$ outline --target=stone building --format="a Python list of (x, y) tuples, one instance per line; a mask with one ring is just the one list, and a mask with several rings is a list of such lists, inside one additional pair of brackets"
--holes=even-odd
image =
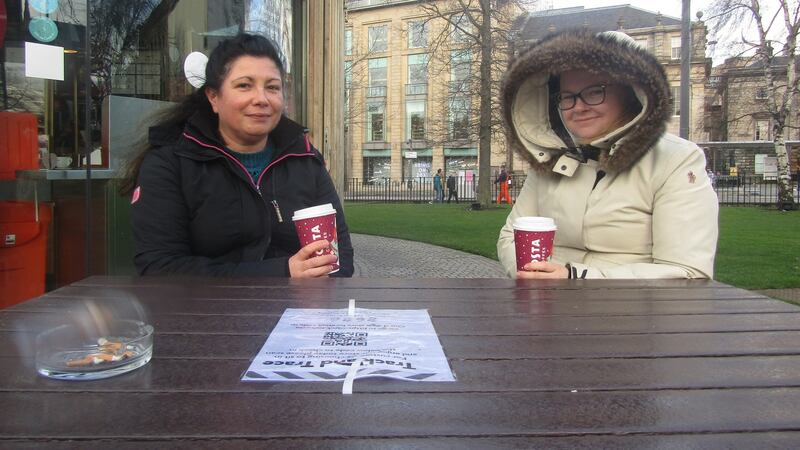
[[(468, 181), (477, 175), (479, 162), (476, 120), (479, 102), (476, 89), (469, 84), (478, 72), (479, 55), (468, 49), (467, 40), (444, 19), (435, 17), (421, 9), (419, 1), (399, 0), (349, 0), (345, 2), (346, 11), (345, 32), (345, 127), (348, 150), (347, 175), (349, 179), (369, 183), (431, 178), (440, 167), (447, 175), (452, 174)], [(492, 140), (491, 166), (498, 166), (506, 161), (505, 138), (501, 135)], [(508, 53), (504, 51), (496, 68), (498, 81), (504, 68)], [(438, 4), (443, 9), (447, 8), (448, 0), (444, 0)]]
[[(714, 90), (710, 100), (709, 111), (719, 111), (716, 115), (710, 113), (708, 122), (709, 132), (715, 141), (769, 141), (773, 139), (772, 123), (767, 107), (769, 93), (765, 84), (763, 62), (756, 62), (749, 58), (738, 57), (728, 59), (721, 65), (714, 68), (711, 78)], [(773, 73), (777, 80), (786, 80), (787, 59), (780, 57), (774, 60)], [(795, 106), (795, 115), (789, 119), (786, 140), (796, 140), (800, 138), (800, 130), (795, 126), (798, 122), (798, 112)]]
[[(735, 172), (744, 175), (763, 175), (763, 158), (776, 156), (772, 142), (774, 138), (773, 123), (767, 108), (769, 94), (764, 79), (765, 71), (763, 63), (750, 57), (736, 57), (727, 59), (724, 63), (713, 68), (707, 88), (706, 127), (710, 141), (716, 143), (709, 146), (707, 157), (713, 170), (728, 173), (732, 167), (736, 167)], [(800, 144), (800, 129), (796, 128), (800, 120), (797, 104), (800, 100), (795, 97), (794, 113), (788, 120), (784, 138), (790, 151), (789, 164), (792, 174), (796, 173), (800, 164), (799, 148)], [(774, 60), (772, 72), (777, 80), (786, 80), (787, 58), (779, 57)]]

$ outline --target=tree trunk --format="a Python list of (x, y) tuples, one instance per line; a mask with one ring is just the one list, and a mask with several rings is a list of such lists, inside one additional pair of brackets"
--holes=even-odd
[(778, 175), (777, 179), (778, 185), (778, 199), (777, 206), (779, 210), (791, 210), (796, 208), (789, 164), (789, 158), (784, 136), (785, 128), (780, 128), (775, 134), (774, 145), (778, 166)]
[(481, 0), (482, 25), (480, 29), (481, 39), (480, 85), (479, 90), (480, 101), (479, 126), (479, 171), (478, 200), (484, 208), (492, 204), (491, 187), (491, 107), (491, 83), (492, 45), (491, 22), (491, 2), (487, 0)]

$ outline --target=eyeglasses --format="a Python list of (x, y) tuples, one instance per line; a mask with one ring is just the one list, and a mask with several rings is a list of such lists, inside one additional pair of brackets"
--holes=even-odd
[(576, 94), (570, 94), (560, 93), (555, 96), (557, 102), (560, 110), (569, 110), (575, 107), (578, 98), (580, 98), (585, 105), (593, 106), (601, 104), (605, 101), (606, 95), (606, 89), (608, 85), (604, 84), (586, 87)]

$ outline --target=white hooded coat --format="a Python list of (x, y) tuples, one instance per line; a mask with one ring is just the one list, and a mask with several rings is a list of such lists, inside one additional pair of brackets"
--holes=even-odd
[[(511, 147), (530, 161), (533, 167), (500, 234), (497, 246), (499, 259), (511, 277), (517, 275), (512, 222), (520, 216), (544, 216), (553, 218), (557, 226), (552, 262), (571, 266), (571, 276), (582, 278), (712, 278), (718, 233), (718, 201), (706, 172), (704, 154), (695, 144), (663, 132), (672, 110), (667, 79), (661, 66), (654, 57), (634, 43), (606, 34), (596, 35), (581, 31), (563, 33), (546, 38), (513, 61), (505, 77), (502, 95), (506, 123)], [(564, 127), (552, 102), (554, 88), (553, 77), (568, 70), (583, 70), (609, 73), (616, 80), (632, 87), (643, 110), (628, 124), (590, 143), (599, 153), (597, 160), (585, 159)], [(597, 182), (599, 170), (606, 173)]]

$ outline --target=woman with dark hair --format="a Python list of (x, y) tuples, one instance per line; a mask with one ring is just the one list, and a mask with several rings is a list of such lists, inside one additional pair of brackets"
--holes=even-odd
[(310, 145), (305, 128), (284, 116), (284, 83), (286, 76), (280, 55), (274, 44), (262, 36), (241, 34), (220, 43), (212, 52), (205, 69), (205, 84), (164, 116), (150, 131), (148, 144), (129, 167), (129, 174), (121, 190), (131, 194), (135, 265), (140, 274), (180, 273), (222, 276), (268, 276), (319, 277), (330, 273), (336, 256), (316, 254), (330, 245), (328, 241), (318, 241), (301, 248), (291, 217), (295, 210), (330, 203), (336, 210), (340, 270), (334, 276), (351, 276), (353, 271), (353, 251), (341, 204), (320, 153)]
[[(668, 80), (657, 59), (622, 32), (591, 33), (587, 31), (569, 31), (549, 36), (522, 53), (511, 64), (504, 80), (501, 99), (511, 147), (533, 166), (501, 233), (497, 245), (499, 257), (510, 276), (521, 278), (712, 278), (718, 233), (717, 224), (718, 201), (705, 170), (705, 155), (695, 144), (664, 132), (673, 111)], [(551, 261), (528, 263), (521, 272), (516, 269), (513, 222), (522, 216), (544, 216), (554, 218), (557, 228)]]

